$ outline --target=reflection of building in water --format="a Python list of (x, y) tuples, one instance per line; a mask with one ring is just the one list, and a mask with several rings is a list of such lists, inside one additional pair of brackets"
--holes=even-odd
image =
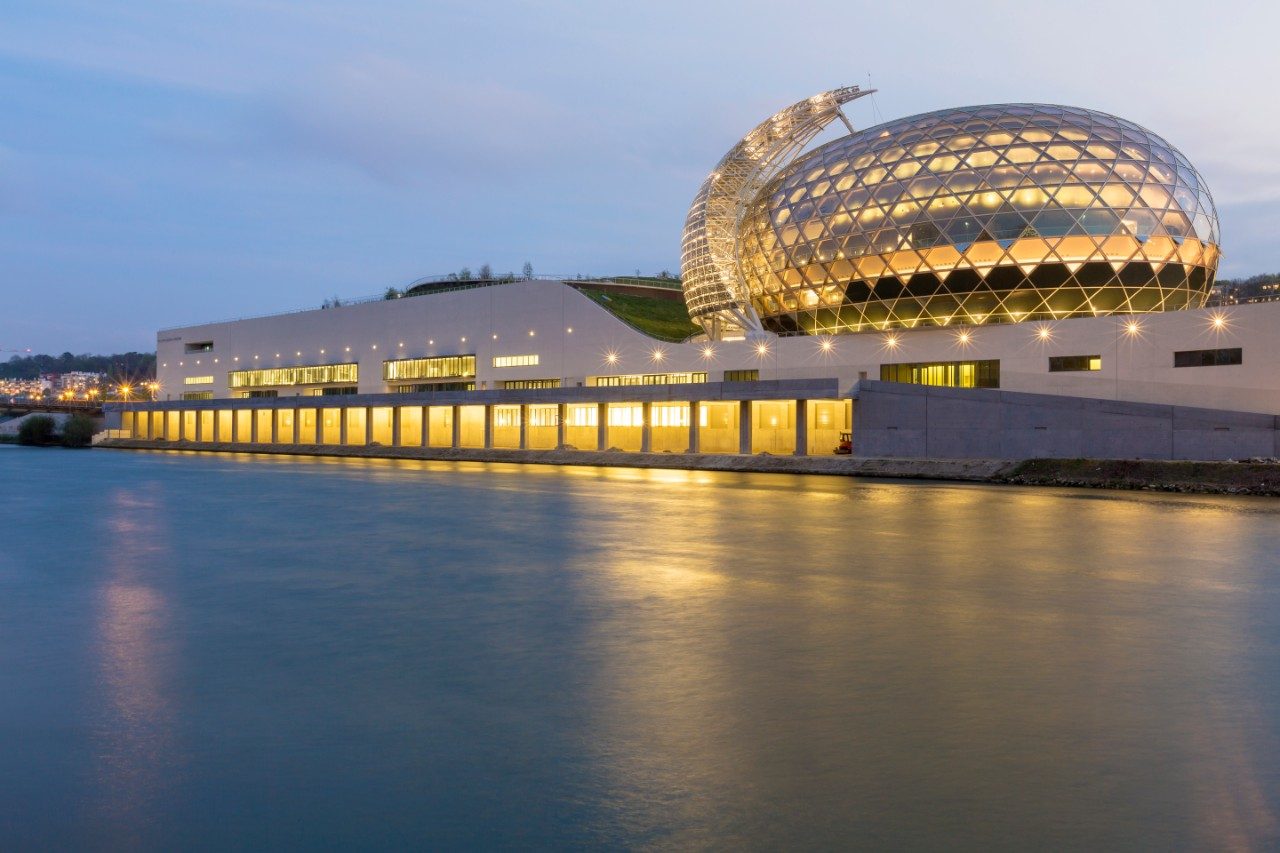
[[(867, 92), (851, 86), (798, 102), (761, 123), (728, 152), (694, 197), (683, 236), (683, 297), (668, 279), (431, 281), (414, 284), (402, 298), (348, 302), (338, 307), (165, 330), (158, 334), (159, 404), (114, 407), (112, 416), (133, 437), (218, 443), (599, 450), (826, 455), (842, 444), (861, 456), (1089, 456), (1213, 458), (1276, 454), (1277, 429), (1254, 416), (1280, 414), (1280, 304), (1205, 308), (1219, 259), (1218, 221), (1208, 187), (1187, 158), (1163, 138), (1125, 119), (1077, 108), (1017, 103), (943, 110), (855, 131), (841, 111)], [(842, 120), (851, 133), (805, 152), (815, 133)], [(962, 389), (959, 393), (906, 393), (903, 386)], [(1104, 411), (1097, 400), (1151, 405)]]
[(167, 548), (164, 531), (157, 526), (157, 499), (132, 490), (117, 490), (108, 505), (108, 521), (114, 537), (100, 559), (105, 569), (104, 585), (99, 589), (98, 628), (99, 674), (109, 706), (102, 709), (103, 723), (99, 729), (99, 790), (104, 798), (94, 806), (100, 811), (98, 822), (109, 831), (106, 836), (141, 844), (155, 830), (157, 799), (173, 782), (173, 771), (178, 764), (169, 683), (173, 655), (168, 603), (150, 575), (159, 567), (179, 564)]

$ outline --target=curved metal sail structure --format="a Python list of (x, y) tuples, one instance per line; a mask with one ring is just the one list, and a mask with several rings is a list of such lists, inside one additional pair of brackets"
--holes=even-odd
[(750, 132), (722, 158), (693, 199), (683, 232), (681, 267), (684, 293), (690, 316), (713, 339), (760, 330), (761, 326), (737, 263), (738, 230), (747, 209), (762, 187), (789, 163), (819, 133), (838, 117), (853, 131), (840, 109), (841, 105), (876, 91), (853, 86), (827, 91), (801, 101), (773, 115)]

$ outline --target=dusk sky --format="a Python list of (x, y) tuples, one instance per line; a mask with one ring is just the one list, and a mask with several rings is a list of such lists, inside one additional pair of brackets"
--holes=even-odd
[(359, 297), (469, 265), (570, 275), (678, 271), (680, 232), (688, 203), (704, 176), (741, 134), (782, 106), (831, 87), (870, 83), (881, 91), (848, 109), (855, 126), (948, 106), (1015, 101), (1073, 104), (1122, 115), (1167, 138), (1198, 166), (1216, 197), (1222, 226), (1225, 278), (1280, 270), (1280, 121), (1271, 89), (1280, 72), (1274, 38), (1280, 15), (1262, 3), (1106, 2), (1059, 3), (499, 2), (65, 2), (7, 3), (0, 28), (0, 222), (0, 350), (103, 352), (154, 349), (157, 328), (313, 306), (332, 296)]

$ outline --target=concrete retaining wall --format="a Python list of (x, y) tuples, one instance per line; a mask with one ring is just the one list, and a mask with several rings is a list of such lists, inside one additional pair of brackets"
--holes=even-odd
[(1057, 458), (1214, 460), (1280, 456), (1280, 419), (1273, 415), (982, 389), (954, 389), (865, 380), (858, 382), (854, 412), (853, 448), (856, 456), (942, 459), (977, 458), (1002, 459)]

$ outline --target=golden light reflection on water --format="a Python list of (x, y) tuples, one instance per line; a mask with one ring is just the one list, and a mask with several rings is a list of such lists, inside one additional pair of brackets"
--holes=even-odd
[[(944, 847), (959, 837), (976, 847), (1000, 847), (1019, 837), (1080, 846), (1264, 846), (1277, 832), (1275, 708), (1258, 682), (1258, 593), (1275, 558), (1280, 507), (1270, 501), (677, 471), (456, 462), (233, 456), (235, 465), (311, 476), (331, 474), (449, 494), (473, 490), (464, 520), (491, 538), (500, 519), (531, 543), (555, 542), (555, 581), (571, 588), (565, 607), (590, 613), (573, 648), (583, 724), (576, 740), (600, 774), (584, 797), (600, 812), (599, 840), (626, 838), (670, 847), (743, 846), (758, 838), (778, 839), (778, 824), (814, 830), (819, 838), (914, 838), (924, 847)], [(164, 696), (147, 653), (147, 613), (163, 612), (163, 600), (125, 594), (108, 611), (141, 629), (135, 643), (121, 632), (120, 717), (164, 724)], [(521, 572), (525, 555), (498, 550), (501, 571)], [(510, 520), (490, 516), (500, 492)], [(521, 515), (515, 493), (530, 507), (555, 511)]]
[(107, 703), (97, 728), (99, 802), (94, 805), (105, 836), (126, 847), (145, 842), (149, 825), (157, 816), (157, 798), (175, 781), (175, 720), (166, 680), (170, 666), (167, 634), (170, 630), (168, 606), (163, 593), (147, 580), (157, 567), (173, 566), (165, 531), (157, 524), (159, 496), (144, 489), (121, 489), (113, 491), (107, 507), (108, 548), (100, 555), (104, 581), (98, 591), (98, 634), (99, 676)]

